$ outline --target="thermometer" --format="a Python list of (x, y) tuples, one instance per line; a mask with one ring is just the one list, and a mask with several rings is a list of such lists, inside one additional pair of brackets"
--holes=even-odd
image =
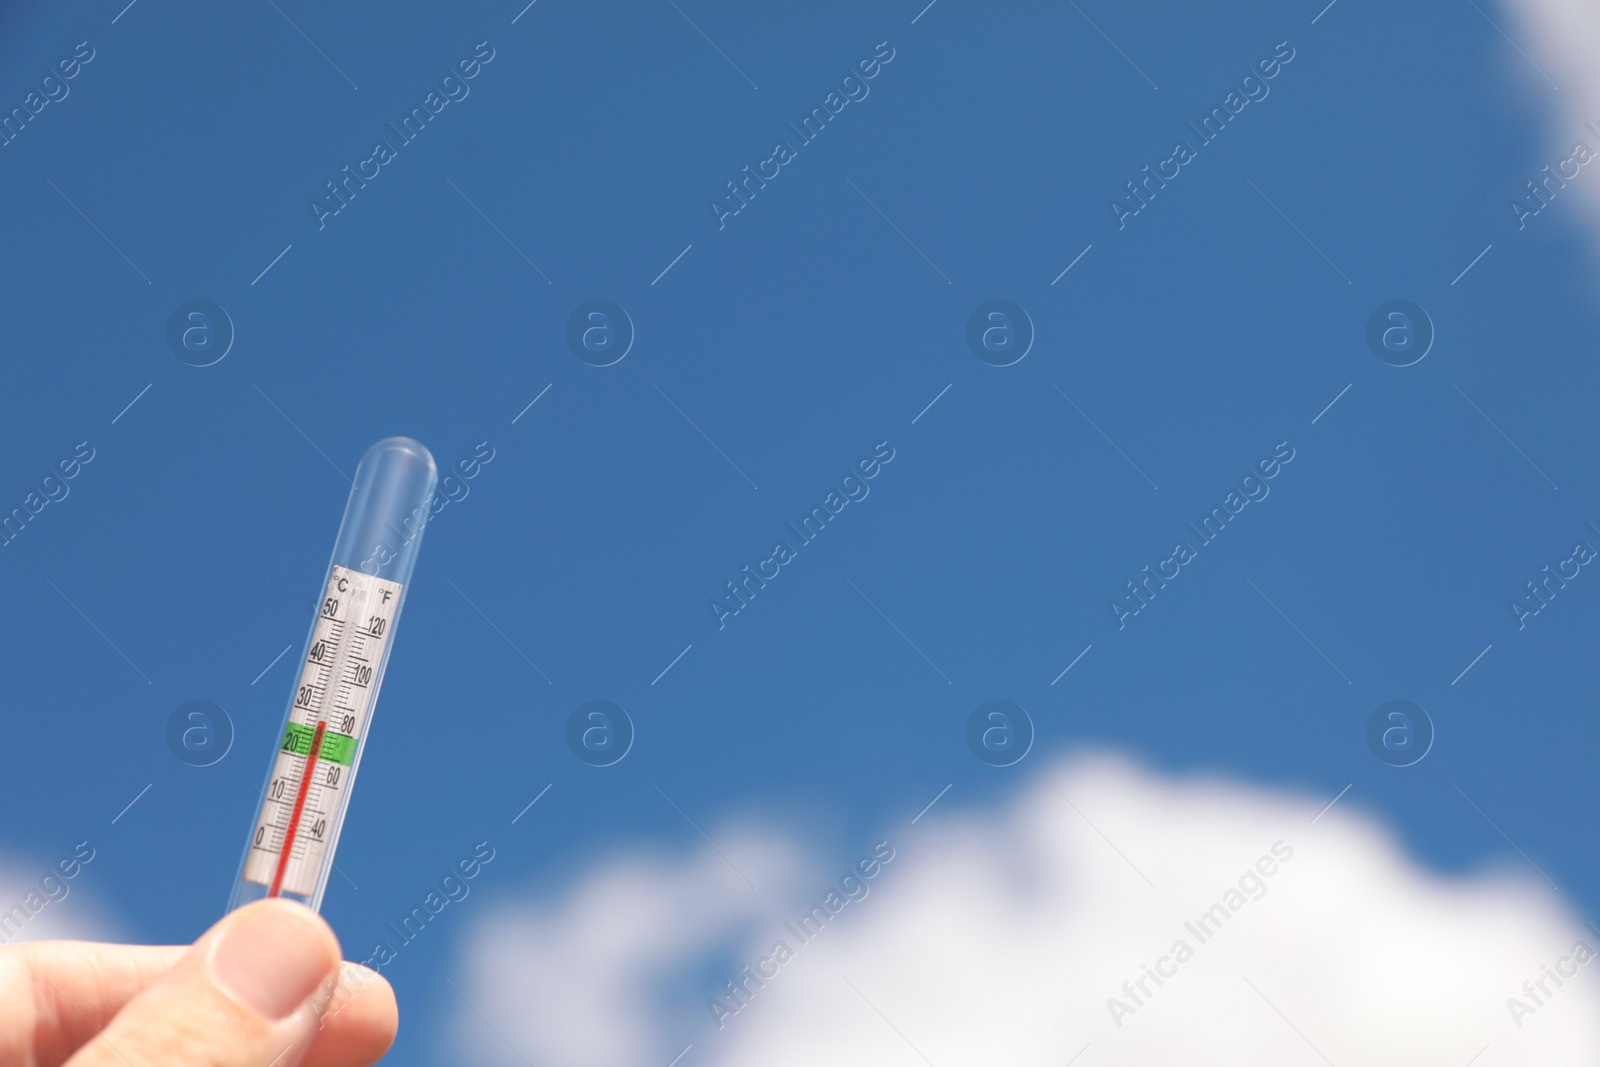
[(406, 437), (391, 437), (373, 444), (359, 463), (279, 739), (228, 909), (266, 897), (285, 897), (319, 909), (406, 594), (432, 505), (438, 472), (427, 448)]

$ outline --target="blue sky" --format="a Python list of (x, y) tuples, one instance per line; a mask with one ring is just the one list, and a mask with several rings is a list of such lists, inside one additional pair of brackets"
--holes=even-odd
[[(1170, 771), (1203, 770), (1341, 800), (1385, 820), (1413, 853), (1443, 873), (1534, 864), (1585, 916), (1600, 914), (1591, 849), (1595, 594), (1585, 567), (1521, 630), (1508, 602), (1595, 534), (1593, 276), (1579, 178), (1521, 231), (1507, 203), (1571, 142), (1552, 87), (1488, 20), (1516, 36), (1514, 11), (1453, 3), (1193, 6), (826, 4), (763, 13), (744, 5), (417, 4), (334, 11), (281, 1), (216, 9), (143, 1), (26, 8), (0, 14), (0, 106), (14, 108), (83, 40), (94, 56), (0, 153), (5, 227), (0, 507), (17, 508), (84, 441), (94, 456), (0, 553), (9, 760), (0, 846), (28, 874), (87, 838), (98, 852), (80, 881), (138, 940), (192, 940), (224, 906), (348, 488), (342, 477), (375, 439), (406, 433), (450, 465), (489, 441), (494, 457), (429, 530), (406, 608), (324, 911), (356, 958), (481, 839), (497, 851), (473, 888), (476, 900), (547, 890), (593, 857), (622, 846), (690, 847), (721, 812), (767, 811), (816, 839), (830, 873), (951, 784), (947, 805), (1005, 796), (1025, 768), (987, 767), (965, 747), (966, 718), (985, 700), (1010, 699), (1032, 716), (1035, 762), (1090, 744)], [(392, 1063), (427, 1062), (458, 1005), (449, 985), (466, 919), (448, 912), (391, 966), (405, 1023)], [(721, 630), (709, 603), (884, 441), (894, 454), (854, 501)], [(1109, 603), (1285, 441), (1294, 459), (1122, 629)], [(1277, 48), (1294, 57), (1120, 230), (1110, 203)], [(309, 204), (477, 48), (494, 56), (338, 214), (320, 220)], [(894, 57), (738, 214), (720, 220), (709, 204), (878, 48)], [(567, 715), (591, 698), (621, 704), (638, 734), (624, 761), (594, 769), (566, 748)], [(1387, 767), (1366, 746), (1368, 715), (1393, 698), (1426, 708), (1438, 739), (1415, 767)], [(1394, 368), (1367, 348), (1368, 316), (1395, 298), (1423, 306), (1437, 334), (1426, 359)], [(168, 750), (167, 717), (189, 699), (225, 708), (236, 736), (225, 759), (197, 769)], [(967, 347), (968, 316), (995, 298), (1024, 308), (1037, 336), (1024, 360), (995, 368)], [(568, 316), (595, 298), (626, 309), (636, 340), (620, 363), (589, 366), (566, 343)], [(167, 346), (168, 316), (195, 298), (223, 307), (236, 336), (221, 362), (194, 368)]]

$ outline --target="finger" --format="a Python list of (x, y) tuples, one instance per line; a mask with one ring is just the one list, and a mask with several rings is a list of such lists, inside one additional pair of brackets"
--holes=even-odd
[(340, 979), (333, 992), (304, 1063), (304, 1067), (369, 1067), (387, 1053), (395, 1038), (398, 1026), (398, 1010), (394, 992), (388, 981), (376, 972), (358, 964), (346, 962), (342, 967)]
[(282, 900), (262, 900), (228, 915), (202, 937), (169, 970), (128, 1001), (120, 1012), (67, 1062), (72, 1067), (297, 1067), (311, 1045), (322, 1009), (327, 1005), (340, 974), (338, 944), (327, 924), (305, 907)]
[(85, 942), (55, 941), (22, 944), (0, 950), (0, 1002), (6, 1005), (7, 1026), (0, 1027), (0, 1063), (55, 1067), (103, 1028), (126, 1002), (168, 971), (187, 950), (184, 946), (118, 946)]
[[(47, 941), (0, 948), (0, 1004), (4, 1004), (8, 1025), (0, 1028), (0, 1063), (58, 1067), (78, 1048), (95, 1037), (132, 998), (167, 973), (188, 950), (188, 946), (131, 946), (69, 941)], [(392, 1043), (398, 1024), (394, 993), (384, 978), (359, 964), (346, 963), (331, 1006), (306, 1057), (304, 1067), (339, 1067), (374, 1064)]]

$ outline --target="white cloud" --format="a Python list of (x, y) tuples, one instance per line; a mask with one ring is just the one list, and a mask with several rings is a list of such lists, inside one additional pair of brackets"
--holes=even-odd
[[(523, 1049), (552, 1064), (648, 1064), (658, 1056), (667, 987), (684, 968), (729, 945), (744, 930), (772, 925), (772, 899), (750, 886), (785, 886), (804, 879), (806, 871), (798, 845), (769, 833), (734, 827), (717, 833), (721, 848), (737, 867), (710, 845), (680, 857), (631, 852), (589, 870), (555, 900), (502, 909), (479, 922), (467, 938), (472, 973), (465, 994)], [(482, 1047), (483, 1058), (526, 1066), (469, 1010), (464, 1040)]]
[[(1594, 60), (1600, 48), (1600, 7), (1591, 0), (1507, 0), (1514, 21), (1506, 28), (1517, 42), (1518, 55), (1508, 55), (1508, 64), (1526, 64), (1538, 73), (1523, 78), (1530, 99), (1549, 111), (1547, 157), (1539, 161), (1559, 173), (1562, 162), (1572, 160), (1575, 143), (1582, 141), (1590, 150), (1600, 153), (1600, 137), (1585, 125), (1591, 122), (1600, 128), (1600, 67)], [(1552, 206), (1571, 198), (1592, 226), (1600, 227), (1600, 175), (1593, 173), (1600, 165), (1570, 162), (1565, 172), (1578, 172), (1565, 188), (1553, 186)], [(1536, 166), (1526, 177), (1536, 181), (1544, 177)]]
[[(106, 941), (125, 940), (124, 932), (85, 888), (85, 882), (93, 871), (92, 862), (88, 865), (77, 863), (69, 848), (53, 861), (0, 853), (0, 944), (59, 939)], [(66, 862), (73, 871), (73, 878), (63, 878), (58, 864)]]
[[(469, 943), (462, 990), (504, 1036), (463, 1005), (455, 1042), (486, 1063), (661, 1067), (692, 1042), (679, 1067), (839, 1065), (966, 1067), (1063, 1065), (1087, 1046), (1078, 1067), (1163, 1064), (1451, 1064), (1559, 1066), (1600, 1063), (1600, 961), (1585, 964), (1559, 987), (1548, 977), (1537, 1005), (1520, 987), (1594, 937), (1545, 884), (1525, 869), (1450, 880), (1425, 871), (1348, 798), (1312, 824), (1325, 800), (1209, 780), (1165, 777), (1101, 755), (1047, 768), (998, 809), (962, 811), (955, 792), (918, 823), (884, 830), (895, 857), (808, 943), (789, 926), (836, 885), (853, 859), (812, 860), (790, 838), (744, 824), (710, 832), (716, 843), (675, 856), (622, 854), (575, 876), (563, 892), (480, 915)], [(744, 966), (768, 958), (779, 940), (794, 952), (719, 1030), (706, 1003)], [(1516, 995), (1536, 1009), (1515, 1024), (1506, 1001)], [(1137, 987), (1147, 963), (1171, 974)], [(1218, 903), (1227, 917), (1189, 928)], [(1194, 953), (1182, 963), (1168, 956), (1180, 940)], [(1108, 997), (1135, 1009), (1114, 1022)]]

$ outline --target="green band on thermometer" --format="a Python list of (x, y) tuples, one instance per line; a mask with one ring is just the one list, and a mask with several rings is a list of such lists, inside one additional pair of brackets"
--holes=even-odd
[[(318, 755), (318, 762), (339, 764), (348, 767), (353, 764), (355, 752), (355, 738), (335, 731), (325, 731)], [(281, 751), (301, 756), (309, 756), (316, 731), (315, 727), (291, 721), (287, 726)]]

